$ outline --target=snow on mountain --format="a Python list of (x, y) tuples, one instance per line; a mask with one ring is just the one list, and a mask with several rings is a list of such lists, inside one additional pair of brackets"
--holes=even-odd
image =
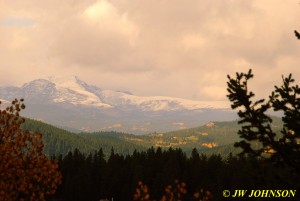
[(27, 83), (20, 87), (0, 87), (0, 98), (4, 104), (16, 98), (24, 98), (27, 109), (23, 114), (27, 117), (37, 119), (42, 119), (47, 122), (58, 126), (77, 129), (94, 131), (101, 130), (118, 130), (116, 131), (135, 133), (164, 132), (179, 129), (184, 125), (184, 127), (195, 127), (212, 120), (230, 120), (236, 118), (236, 114), (230, 110), (230, 103), (226, 101), (200, 101), (161, 96), (138, 96), (127, 92), (102, 89), (96, 86), (90, 85), (75, 76), (67, 77), (51, 77), (44, 79), (37, 79)]
[(150, 97), (137, 96), (125, 93), (108, 90), (104, 90), (98, 95), (102, 101), (110, 104), (116, 107), (133, 106), (141, 108), (144, 111), (156, 111), (165, 110), (169, 111), (186, 110), (193, 110), (206, 108), (207, 109), (211, 108), (218, 109), (222, 109), (229, 108), (229, 103), (226, 101), (215, 101), (211, 102), (207, 101), (196, 101), (178, 98), (174, 98), (161, 96), (148, 96)]
[(108, 104), (102, 103), (98, 96), (93, 93), (93, 90), (98, 90), (98, 88), (91, 86), (80, 80), (75, 76), (71, 76), (73, 77), (49, 77), (49, 81), (55, 84), (55, 87), (57, 91), (57, 94), (53, 100), (53, 101), (57, 103), (64, 102), (70, 103), (76, 105), (81, 105), (97, 107), (106, 108), (111, 108), (112, 106)]
[(185, 99), (160, 96), (151, 96), (147, 97), (143, 96), (137, 96), (126, 92), (109, 90), (103, 90), (96, 86), (89, 85), (75, 76), (71, 76), (69, 77), (50, 77), (47, 79), (37, 79), (25, 84), (20, 88), (11, 88), (13, 92), (9, 93), (10, 90), (6, 88), (0, 90), (0, 95), (8, 96), (8, 98), (20, 97), (36, 101), (40, 99), (44, 101), (56, 103), (66, 103), (76, 105), (81, 105), (89, 107), (95, 107), (101, 109), (118, 108), (122, 110), (132, 110), (132, 109), (144, 111), (173, 111), (188, 110), (211, 109), (224, 109), (229, 108), (229, 102), (225, 101), (197, 101)]

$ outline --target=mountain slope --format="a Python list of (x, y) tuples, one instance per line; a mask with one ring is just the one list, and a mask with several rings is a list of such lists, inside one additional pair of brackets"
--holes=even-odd
[[(232, 143), (234, 142), (236, 135), (235, 131), (236, 129), (236, 122), (217, 122), (215, 128), (210, 130), (209, 135), (214, 136), (214, 138), (208, 137), (201, 131), (206, 131), (206, 125), (201, 127), (191, 129), (187, 129), (183, 131), (178, 131), (167, 133), (158, 133), (143, 135), (137, 135), (124, 133), (110, 132), (104, 132), (84, 133), (76, 134), (36, 120), (26, 119), (25, 123), (21, 125), (23, 130), (36, 131), (42, 134), (45, 146), (44, 151), (48, 156), (55, 155), (65, 155), (70, 151), (78, 149), (85, 154), (92, 153), (101, 148), (106, 156), (109, 156), (112, 147), (116, 153), (123, 154), (132, 154), (134, 150), (140, 151), (152, 147), (161, 147), (166, 150), (170, 147), (183, 149), (188, 154), (190, 154), (193, 148), (197, 148), (200, 152), (209, 153), (220, 153), (227, 154), (233, 150)], [(226, 142), (218, 144), (222, 138), (222, 136), (217, 137), (223, 131), (225, 132), (228, 139)], [(206, 142), (217, 144), (215, 147), (203, 146)], [(204, 138), (198, 137), (204, 135)], [(225, 127), (221, 125), (225, 123)], [(231, 131), (227, 134), (226, 131)]]
[(145, 135), (134, 135), (132, 136), (128, 135), (118, 136), (124, 140), (124, 141), (133, 142), (137, 144), (145, 146), (145, 145), (152, 146), (169, 148), (170, 147), (181, 148), (187, 152), (191, 152), (193, 148), (197, 148), (200, 151), (204, 151), (224, 146), (231, 145), (235, 142), (239, 140), (237, 133), (240, 127), (236, 121), (231, 121), (229, 122), (209, 122), (202, 126), (194, 128), (178, 130), (176, 131), (164, 133), (156, 133)]
[(229, 103), (225, 101), (216, 101), (212, 102), (202, 101), (197, 101), (171, 97), (157, 96), (148, 97), (138, 96), (125, 92), (102, 89), (96, 86), (90, 85), (81, 80), (77, 76), (59, 78), (55, 77), (51, 77), (47, 79), (40, 79), (34, 80), (19, 87), (0, 87), (0, 99), (8, 101), (18, 98), (24, 98), (28, 109), (24, 112), (24, 116), (35, 119), (39, 119), (61, 127), (69, 127), (84, 131), (92, 131), (103, 130), (108, 131), (112, 130), (124, 132), (137, 133), (163, 132), (185, 128), (194, 127), (211, 120), (217, 121), (234, 119), (237, 115), (229, 109)]
[(22, 124), (22, 130), (36, 131), (42, 134), (44, 142), (44, 153), (49, 156), (54, 155), (64, 155), (71, 151), (75, 149), (79, 149), (82, 153), (91, 153), (102, 148), (105, 155), (109, 156), (112, 147), (114, 147), (116, 153), (125, 154), (129, 154), (135, 150), (145, 150), (142, 146), (126, 142), (119, 139), (108, 137), (110, 136), (102, 136), (94, 137), (92, 134), (88, 135), (81, 135), (70, 132), (42, 122), (30, 119), (26, 119), (24, 124)]
[[(131, 154), (135, 150), (140, 151), (152, 147), (162, 147), (163, 149), (174, 148), (180, 148), (188, 154), (190, 154), (194, 148), (203, 153), (228, 155), (230, 152), (237, 153), (241, 150), (234, 148), (233, 144), (238, 141), (241, 141), (237, 133), (240, 128), (237, 121), (221, 122), (209, 122), (202, 126), (196, 128), (186, 129), (165, 133), (155, 133), (143, 135), (137, 135), (125, 133), (111, 132), (102, 132), (84, 133), (76, 134), (36, 120), (26, 119), (25, 123), (22, 125), (22, 129), (40, 132), (43, 136), (45, 146), (44, 150), (47, 155), (64, 155), (76, 148), (85, 153), (92, 153), (98, 149), (102, 148), (107, 157), (110, 153), (112, 146), (115, 152), (121, 154)], [(283, 125), (281, 119), (273, 116), (273, 128), (276, 133), (280, 133), (280, 129)]]

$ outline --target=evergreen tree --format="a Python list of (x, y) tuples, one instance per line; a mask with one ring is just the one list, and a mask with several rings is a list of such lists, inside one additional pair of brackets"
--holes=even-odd
[[(240, 119), (239, 123), (243, 125), (242, 126), (238, 133), (243, 140), (235, 144), (236, 147), (241, 147), (243, 150), (242, 154), (250, 156), (258, 157), (267, 159), (281, 166), (285, 166), (292, 169), (294, 176), (300, 176), (299, 167), (300, 169), (300, 88), (294, 84), (295, 80), (293, 79), (291, 74), (287, 77), (283, 77), (283, 83), (280, 87), (276, 86), (274, 91), (273, 91), (266, 102), (264, 99), (253, 101), (254, 93), (248, 89), (248, 82), (253, 76), (252, 72), (250, 69), (248, 73), (237, 73), (235, 78), (231, 78), (228, 74), (228, 97), (232, 104), (233, 109), (240, 108), (244, 108), (238, 112)], [(272, 119), (265, 113), (270, 110), (278, 111), (283, 113), (282, 121), (284, 122), (283, 127), (280, 133), (274, 132), (272, 126)], [(254, 142), (259, 143), (259, 145), (255, 146)]]

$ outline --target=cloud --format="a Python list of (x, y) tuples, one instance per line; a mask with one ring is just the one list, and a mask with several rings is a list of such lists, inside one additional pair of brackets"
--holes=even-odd
[(10, 18), (6, 18), (0, 21), (0, 24), (6, 26), (18, 26), (23, 27), (32, 26), (36, 23), (33, 20), (24, 18), (20, 18), (8, 17)]
[(229, 0), (202, 1), (192, 0), (167, 0), (163, 1), (141, 0), (89, 0), (81, 1), (67, 0), (62, 2), (58, 0), (49, 1), (29, 0), (25, 1), (18, 0), (12, 1), (0, 2), (1, 9), (0, 14), (0, 73), (9, 75), (1, 78), (1, 84), (21, 84), (32, 79), (57, 74), (63, 75), (72, 74), (78, 75), (81, 79), (104, 88), (127, 90), (139, 95), (163, 95), (206, 100), (219, 100), (226, 99), (226, 75), (252, 68), (255, 74), (255, 79), (251, 85), (258, 95), (265, 95), (273, 89), (274, 84), (280, 84), (282, 74), (292, 73), (299, 81), (300, 77), (299, 62), (300, 44), (293, 35), (293, 30), (298, 29), (300, 16), (298, 3), (292, 0), (285, 1), (275, 0), (271, 3), (261, 0), (247, 1)]
[(135, 46), (135, 39), (138, 34), (138, 28), (130, 20), (125, 13), (119, 13), (117, 9), (112, 4), (105, 0), (100, 0), (85, 8), (82, 9), (82, 13), (78, 13), (72, 17), (66, 20), (59, 35), (57, 37), (51, 47), (51, 57), (60, 59), (65, 66), (83, 66), (86, 68), (90, 68), (114, 71), (130, 71), (130, 68), (135, 68), (134, 56), (136, 51)]

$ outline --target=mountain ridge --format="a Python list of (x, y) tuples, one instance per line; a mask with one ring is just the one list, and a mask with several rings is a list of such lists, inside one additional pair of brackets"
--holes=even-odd
[[(238, 134), (238, 130), (241, 129), (241, 125), (239, 125), (237, 120), (233, 121), (220, 121), (209, 122), (201, 126), (164, 133), (155, 133), (139, 135), (127, 133), (111, 131), (91, 132), (86, 132), (76, 133), (65, 130), (43, 122), (26, 118), (25, 122), (21, 126), (22, 130), (36, 131), (42, 134), (45, 146), (44, 151), (47, 155), (65, 155), (70, 151), (77, 149), (87, 154), (92, 153), (102, 148), (106, 156), (108, 156), (112, 147), (118, 154), (132, 154), (136, 150), (138, 151), (145, 150), (152, 147), (161, 147), (162, 149), (175, 148), (180, 148), (189, 155), (195, 147), (201, 153), (219, 154), (228, 155), (230, 152), (237, 153), (241, 150), (234, 148), (233, 144), (241, 140)], [(280, 133), (283, 123), (279, 117), (272, 116), (273, 121), (272, 128), (276, 133)]]
[(76, 128), (76, 129), (93, 131), (102, 130), (107, 130), (113, 127), (118, 131), (142, 133), (169, 131), (179, 128), (192, 127), (211, 120), (229, 120), (234, 118), (235, 116), (229, 107), (229, 102), (225, 101), (200, 101), (162, 96), (137, 96), (127, 92), (104, 89), (87, 83), (83, 81), (76, 76), (68, 77), (50, 77), (46, 79), (36, 79), (24, 84), (20, 87), (0, 87), (0, 98), (7, 101), (17, 98), (24, 98), (29, 109), (24, 113), (30, 118), (37, 119), (41, 119), (54, 125)]
[[(20, 87), (11, 86), (7, 87), (0, 87), (2, 95), (5, 90), (7, 95), (11, 98), (12, 95), (21, 95), (26, 96), (24, 98), (30, 98), (29, 95), (33, 95), (38, 92), (39, 93), (58, 96), (59, 97), (52, 97), (54, 102), (62, 102), (66, 101), (75, 104), (82, 104), (93, 105), (93, 103), (99, 101), (99, 103), (106, 104), (105, 106), (112, 107), (112, 105), (108, 103), (113, 102), (115, 107), (125, 103), (117, 99), (122, 99), (126, 103), (144, 105), (149, 102), (155, 102), (163, 101), (164, 103), (171, 102), (176, 103), (183, 108), (193, 110), (193, 109), (210, 108), (218, 108), (229, 109), (228, 101), (201, 101), (179, 98), (163, 96), (136, 96), (131, 93), (118, 90), (116, 91), (106, 89), (104, 90), (96, 86), (87, 84), (87, 83), (81, 80), (77, 76), (67, 77), (56, 77), (52, 76), (47, 79), (36, 79), (24, 84)], [(154, 111), (164, 109), (163, 103), (161, 107), (152, 107)], [(86, 102), (82, 102), (79, 97), (84, 97)], [(72, 96), (72, 93), (78, 96), (78, 97)], [(71, 97), (65, 97), (65, 95), (69, 95)], [(102, 103), (104, 99), (106, 103)], [(147, 108), (150, 110), (152, 108)], [(172, 109), (174, 110), (174, 106)]]

